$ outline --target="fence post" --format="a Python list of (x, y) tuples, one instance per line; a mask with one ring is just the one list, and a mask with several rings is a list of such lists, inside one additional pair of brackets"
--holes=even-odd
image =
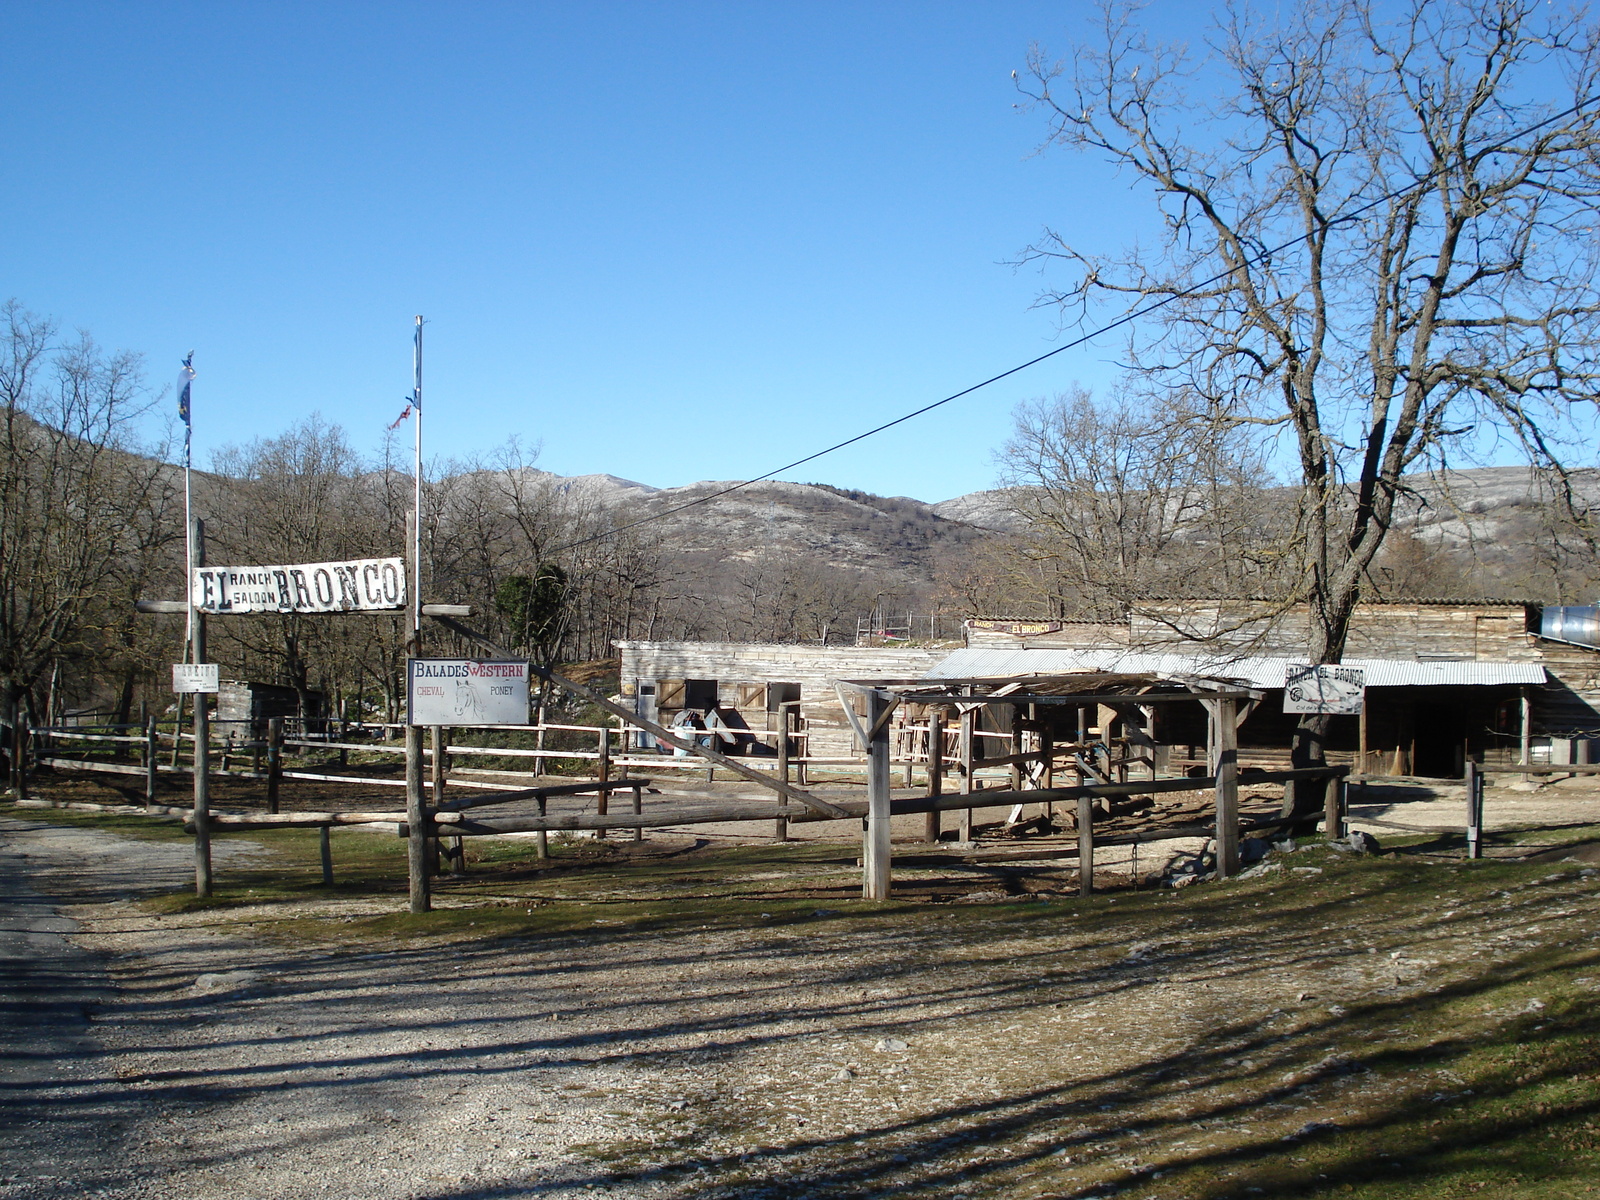
[(1214, 729), (1213, 743), (1216, 748), (1215, 806), (1217, 854), (1216, 863), (1216, 879), (1225, 879), (1236, 873), (1239, 866), (1238, 792), (1237, 783), (1237, 735), (1236, 702), (1230, 698), (1222, 698), (1208, 705)]
[[(598, 754), (596, 766), (597, 781), (603, 785), (610, 781), (610, 730), (608, 725), (602, 724), (599, 729), (597, 739), (597, 748)], [(598, 793), (596, 811), (598, 815), (607, 815), (609, 808), (609, 794), (606, 788), (601, 787)], [(595, 830), (595, 837), (603, 841), (607, 835), (607, 830)]]
[[(212, 869), (210, 847), (209, 794), (209, 715), (204, 693), (195, 693), (193, 703), (194, 754), (193, 767), (193, 823), (195, 831), (196, 896), (203, 898), (212, 895)], [(196, 615), (197, 628), (204, 618)], [(197, 634), (197, 642), (203, 641)]]
[(1330, 775), (1325, 782), (1324, 825), (1325, 835), (1331, 839), (1336, 839), (1345, 836), (1345, 778), (1340, 775)]
[(1084, 795), (1077, 799), (1077, 821), (1079, 868), (1079, 895), (1087, 897), (1093, 893), (1094, 853), (1093, 822), (1094, 812), (1092, 797)]
[[(642, 815), (642, 783), (635, 783), (632, 788), (632, 810), (635, 815)], [(643, 840), (643, 825), (634, 825), (632, 840), (639, 843)]]
[(891, 768), (890, 735), (887, 721), (880, 721), (890, 700), (883, 692), (873, 689), (868, 692), (867, 711), (864, 722), (871, 735), (867, 749), (868, 814), (864, 836), (863, 874), (863, 899), (884, 900), (889, 898), (891, 875), (891, 835), (890, 824)]
[(1478, 860), (1481, 856), (1481, 831), (1483, 808), (1483, 774), (1476, 764), (1469, 761), (1466, 766), (1466, 793), (1467, 809), (1466, 826), (1467, 858)]
[(14, 714), (12, 757), (12, 776), (17, 800), (28, 798), (28, 756), (30, 739), (27, 719), (23, 712), (22, 706), (17, 704)]
[[(778, 762), (777, 768), (779, 779), (786, 785), (790, 782), (790, 709), (780, 702), (778, 710), (780, 727), (776, 743)], [(775, 820), (774, 836), (778, 842), (789, 841), (787, 817), (780, 815)]]
[(421, 726), (408, 723), (405, 728), (407, 821), (409, 826), (408, 849), (408, 888), (411, 913), (423, 913), (431, 910), (430, 883), (428, 869), (428, 840), (430, 822), (426, 807), (424, 780), (423, 732)]
[[(928, 792), (932, 797), (942, 794), (943, 765), (944, 711), (937, 708), (929, 717), (928, 726), (929, 753), (927, 771)], [(939, 810), (933, 809), (925, 815), (924, 822), (923, 841), (930, 843), (938, 843), (941, 831), (941, 818)]]
[[(431, 763), (430, 767), (431, 799), (432, 806), (435, 810), (445, 801), (445, 750), (446, 740), (444, 726), (430, 726)], [(429, 872), (436, 875), (441, 873), (442, 839), (437, 836), (437, 828), (432, 826), (430, 820), (431, 836), (427, 839)]]
[(282, 717), (270, 717), (267, 724), (267, 804), (269, 813), (279, 813), (282, 767), (283, 723)]
[[(549, 858), (548, 833), (542, 829), (536, 832), (536, 859), (545, 859)], [(547, 798), (542, 792), (537, 798), (538, 815), (542, 817), (547, 816)]]
[[(960, 790), (962, 795), (969, 795), (976, 790), (973, 775), (976, 709), (970, 708), (960, 714), (959, 748), (961, 776)], [(972, 809), (968, 807), (959, 810), (958, 839), (962, 844), (970, 844), (972, 840)], [(969, 684), (965, 689), (970, 694), (971, 688)]]
[(319, 846), (322, 876), (322, 884), (331, 886), (333, 882), (333, 874), (331, 850), (330, 825), (320, 825), (319, 830)]
[(145, 781), (145, 801), (147, 809), (153, 808), (155, 802), (158, 766), (157, 759), (158, 748), (156, 722), (154, 716), (146, 719), (144, 751)]

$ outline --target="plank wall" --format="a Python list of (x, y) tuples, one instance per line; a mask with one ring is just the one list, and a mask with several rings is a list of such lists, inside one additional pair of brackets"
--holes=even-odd
[[(640, 684), (656, 684), (663, 680), (717, 679), (722, 702), (734, 704), (753, 731), (766, 729), (765, 684), (799, 683), (801, 707), (810, 734), (808, 752), (813, 757), (854, 757), (851, 734), (832, 682), (839, 679), (919, 678), (950, 653), (952, 648), (828, 647), (778, 644), (622, 641), (615, 643), (621, 655), (621, 683), (625, 695), (634, 693)], [(662, 706), (662, 719), (669, 722), (676, 709)]]

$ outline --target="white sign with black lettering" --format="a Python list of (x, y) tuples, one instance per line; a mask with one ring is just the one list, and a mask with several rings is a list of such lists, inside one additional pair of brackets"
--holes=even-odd
[(413, 726), (526, 725), (529, 717), (529, 664), (525, 661), (478, 661), (463, 659), (409, 659), (408, 663), (407, 720)]
[(193, 606), (200, 612), (220, 615), (254, 613), (316, 613), (401, 610), (407, 602), (405, 562), (401, 557), (392, 557), (277, 566), (198, 567), (194, 573)]
[(173, 692), (181, 694), (214, 694), (220, 692), (219, 664), (183, 664), (172, 664)]
[(1287, 714), (1321, 713), (1332, 714), (1360, 714), (1364, 701), (1365, 673), (1362, 669), (1323, 664), (1319, 665), (1288, 664), (1286, 670), (1283, 711)]

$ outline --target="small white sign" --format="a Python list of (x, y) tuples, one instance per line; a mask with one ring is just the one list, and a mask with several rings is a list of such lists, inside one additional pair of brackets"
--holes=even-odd
[(1320, 713), (1335, 714), (1360, 714), (1364, 701), (1365, 670), (1334, 665), (1313, 665), (1289, 664), (1286, 670), (1283, 711), (1288, 714)]
[(219, 665), (214, 663), (202, 664), (181, 663), (172, 665), (173, 692), (183, 694), (214, 694), (219, 692)]
[(466, 659), (412, 659), (408, 661), (407, 720), (413, 726), (527, 725), (529, 717), (529, 664), (525, 661), (478, 661)]

